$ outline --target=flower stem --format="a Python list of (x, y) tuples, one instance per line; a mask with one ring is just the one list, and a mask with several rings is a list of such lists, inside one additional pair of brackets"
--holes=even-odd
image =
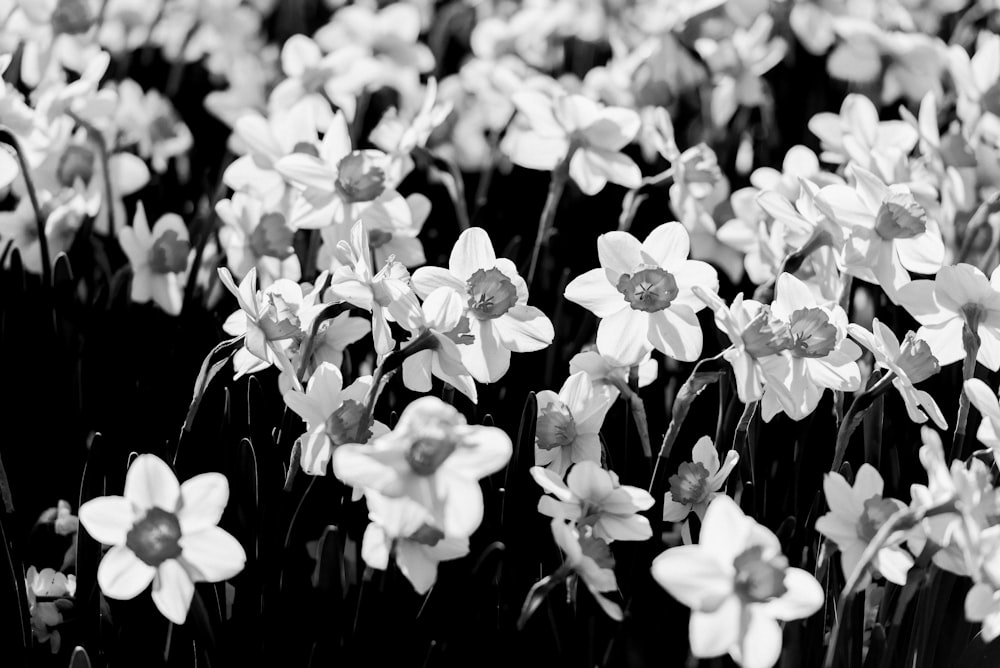
[(536, 237), (526, 278), (527, 288), (531, 288), (536, 271), (542, 247), (546, 245), (548, 233), (554, 221), (559, 201), (569, 177), (569, 168), (570, 162), (577, 149), (576, 143), (571, 143), (566, 155), (556, 166), (553, 170), (546, 200), (540, 218)]
[(618, 380), (612, 382), (613, 386), (618, 389), (622, 397), (628, 404), (637, 429), (644, 456), (648, 462), (652, 460), (652, 454), (647, 417), (644, 404), (641, 398), (629, 383), (624, 383)]
[(830, 471), (838, 472), (843, 462), (851, 436), (877, 398), (886, 392), (891, 385), (892, 380), (896, 377), (894, 372), (888, 371), (881, 379), (872, 386), (855, 396), (854, 400), (841, 421), (837, 436), (834, 456)]
[(97, 149), (104, 177), (104, 195), (108, 221), (108, 236), (114, 236), (115, 232), (113, 188), (110, 170), (110, 157), (107, 143), (103, 134), (92, 124), (72, 112), (68, 112), (68, 116), (78, 125), (84, 129)]
[(8, 145), (13, 148), (19, 163), (21, 174), (24, 179), (30, 202), (34, 211), (36, 223), (36, 230), (39, 240), (42, 271), (43, 286), (50, 287), (52, 271), (47, 238), (45, 229), (46, 221), (39, 202), (36, 189), (31, 174), (30, 169), (19, 142), (13, 132), (4, 126), (0, 126), (0, 142)]
[(962, 457), (967, 421), (970, 408), (970, 400), (964, 388), (964, 381), (968, 381), (974, 377), (977, 358), (981, 340), (976, 330), (979, 323), (971, 323), (967, 321), (963, 327), (963, 344), (966, 354), (963, 366), (963, 387), (960, 393), (958, 413), (951, 451), (951, 461)]

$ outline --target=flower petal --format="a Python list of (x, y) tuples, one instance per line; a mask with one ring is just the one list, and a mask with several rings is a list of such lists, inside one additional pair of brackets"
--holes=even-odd
[(127, 600), (133, 598), (146, 589), (156, 573), (156, 568), (147, 564), (141, 560), (128, 548), (123, 545), (119, 545), (111, 548), (101, 561), (97, 575), (101, 591), (109, 598), (121, 600)]
[(184, 482), (180, 488), (181, 503), (177, 515), (183, 535), (217, 525), (222, 516), (229, 498), (229, 485), (226, 476), (220, 473), (210, 472), (198, 475)]
[(176, 624), (183, 624), (186, 620), (187, 616), (194, 593), (194, 582), (179, 561), (175, 559), (169, 559), (158, 566), (153, 583), (152, 599), (161, 613), (169, 620)]
[(127, 472), (124, 491), (124, 495), (137, 509), (146, 510), (156, 507), (169, 512), (176, 512), (180, 498), (180, 486), (173, 472), (165, 462), (155, 455), (144, 454), (137, 457)]
[(181, 539), (182, 557), (193, 580), (197, 582), (217, 582), (231, 578), (243, 570), (246, 560), (245, 548), (230, 534), (215, 525), (192, 533), (185, 533)]
[(84, 503), (79, 509), (79, 521), (90, 535), (99, 542), (108, 545), (123, 545), (126, 541), (126, 536), (137, 518), (131, 502), (123, 496), (105, 496), (93, 499)]

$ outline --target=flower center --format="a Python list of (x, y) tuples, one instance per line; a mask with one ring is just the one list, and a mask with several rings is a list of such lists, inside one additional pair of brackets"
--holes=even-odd
[(779, 554), (767, 559), (763, 558), (763, 547), (755, 546), (746, 550), (736, 557), (734, 561), (736, 571), (734, 590), (745, 603), (760, 603), (782, 596), (787, 590), (784, 581), (788, 563), (786, 558)]
[(657, 267), (640, 270), (632, 275), (622, 274), (617, 283), (617, 289), (634, 310), (649, 312), (657, 312), (666, 309), (679, 293), (675, 278), (669, 272)]
[(318, 148), (313, 143), (307, 142), (299, 142), (294, 145), (291, 153), (306, 154), (318, 158), (320, 157)]
[(379, 248), (390, 242), (393, 237), (392, 233), (388, 231), (377, 229), (373, 229), (369, 231), (369, 246), (374, 249)]
[(427, 546), (433, 547), (445, 537), (445, 534), (439, 529), (425, 523), (410, 536), (408, 540)]
[(876, 216), (875, 231), (883, 239), (913, 238), (925, 232), (927, 227), (925, 211), (907, 190), (906, 192), (892, 192), (880, 206)]
[(444, 334), (457, 345), (466, 345), (474, 343), (474, 337), (471, 333), (469, 317), (463, 315), (454, 329)]
[(857, 523), (856, 532), (859, 538), (869, 543), (878, 531), (892, 515), (899, 509), (891, 500), (883, 499), (881, 495), (876, 494), (864, 502), (864, 509)]
[(371, 437), (371, 430), (370, 425), (364, 424), (365, 410), (362, 404), (353, 400), (345, 400), (329, 417), (326, 422), (325, 429), (328, 436), (334, 445), (341, 445), (345, 443), (366, 443)]
[(982, 96), (980, 102), (983, 110), (989, 113), (1000, 116), (1000, 83), (994, 83)]
[(707, 480), (710, 472), (701, 464), (697, 462), (685, 462), (680, 465), (677, 473), (669, 478), (672, 499), (678, 503), (694, 505), (704, 500), (708, 491)]
[(611, 569), (614, 568), (614, 559), (609, 546), (604, 540), (593, 536), (592, 529), (589, 528), (581, 529), (578, 541), (582, 551), (585, 556), (590, 558), (596, 563), (599, 568)]
[(480, 320), (494, 319), (503, 315), (517, 303), (517, 291), (512, 282), (499, 270), (495, 268), (485, 270), (478, 270), (472, 274), (467, 283), (467, 289), (470, 297), (468, 306), (472, 315)]
[(72, 187), (79, 178), (85, 185), (89, 184), (94, 175), (96, 158), (94, 152), (86, 147), (78, 145), (71, 145), (66, 148), (59, 161), (57, 168), (57, 178), (60, 184), (66, 187)]
[(747, 353), (756, 359), (778, 353), (790, 347), (792, 340), (788, 326), (776, 319), (771, 317), (770, 310), (766, 307), (747, 325), (741, 333), (741, 338)]
[(414, 473), (421, 476), (428, 476), (434, 473), (456, 448), (455, 442), (449, 439), (428, 437), (416, 439), (407, 452), (406, 459)]
[(375, 199), (384, 192), (386, 187), (384, 171), (366, 151), (353, 151), (342, 159), (339, 164), (336, 187), (347, 202), (367, 202)]
[(936, 357), (932, 354), (930, 346), (924, 341), (916, 338), (914, 332), (910, 331), (906, 335), (900, 349), (900, 353), (894, 362), (900, 367), (912, 383), (918, 383), (935, 374), (941, 369)]
[(135, 523), (126, 535), (126, 546), (131, 550), (145, 563), (154, 567), (166, 560), (179, 557), (182, 551), (179, 542), (181, 531), (178, 519), (175, 514), (153, 506), (143, 518)]
[(251, 235), (249, 242), (253, 253), (258, 257), (272, 257), (283, 260), (294, 254), (292, 245), (294, 233), (286, 223), (285, 217), (280, 213), (269, 213), (262, 216), (258, 224)]
[(831, 353), (836, 347), (837, 341), (837, 329), (830, 321), (827, 313), (822, 309), (814, 307), (800, 309), (792, 313), (789, 326), (791, 341), (790, 350), (793, 356), (801, 358), (815, 358), (824, 357)]
[(298, 317), (284, 299), (274, 293), (266, 293), (266, 305), (257, 323), (268, 341), (274, 341), (291, 338), (299, 334)]
[(51, 16), (51, 25), (55, 34), (81, 34), (87, 32), (93, 23), (93, 17), (88, 4), (85, 0), (59, 0)]
[(542, 414), (538, 417), (536, 427), (536, 439), (538, 447), (545, 450), (550, 450), (560, 447), (570, 446), (575, 440), (577, 436), (575, 421), (568, 408), (561, 404), (554, 403), (543, 409)]
[(152, 271), (159, 274), (175, 273), (184, 271), (187, 267), (190, 244), (188, 240), (181, 238), (175, 230), (167, 230), (155, 240), (149, 252), (149, 266)]
[(155, 116), (150, 124), (150, 135), (152, 140), (156, 143), (164, 142), (178, 137), (177, 126), (178, 120), (169, 113), (165, 112)]

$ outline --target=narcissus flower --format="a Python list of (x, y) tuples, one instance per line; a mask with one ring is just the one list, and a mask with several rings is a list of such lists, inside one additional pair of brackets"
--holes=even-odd
[(588, 526), (578, 527), (557, 518), (552, 520), (551, 527), (554, 540), (565, 556), (564, 567), (571, 569), (573, 576), (581, 580), (607, 615), (618, 622), (623, 618), (621, 609), (617, 604), (606, 597), (604, 593), (617, 591), (618, 587), (614, 569), (614, 558), (607, 543), (594, 535), (592, 529)]
[(333, 472), (346, 484), (377, 492), (392, 498), (408, 498), (419, 504), (431, 514), (434, 524), (448, 536), (469, 537), (479, 525), (483, 515), (483, 499), (478, 480), (503, 468), (512, 455), (512, 445), (508, 436), (499, 428), (468, 425), (464, 417), (453, 407), (432, 396), (424, 396), (410, 403), (404, 410), (395, 429), (390, 433), (373, 440), (370, 445), (342, 445), (333, 454)]
[(653, 578), (679, 601), (692, 609), (689, 627), (691, 653), (697, 658), (711, 658), (728, 653), (735, 661), (746, 668), (770, 668), (779, 660), (782, 644), (782, 631), (779, 621), (789, 621), (809, 617), (823, 606), (824, 590), (812, 575), (801, 569), (790, 567), (777, 538), (772, 532), (745, 515), (731, 498), (719, 495), (709, 506), (705, 514), (698, 544), (674, 547), (662, 553), (652, 563)]
[(527, 304), (528, 290), (524, 279), (520, 277), (513, 262), (505, 258), (497, 258), (489, 235), (481, 228), (473, 227), (462, 232), (451, 252), (448, 269), (436, 267), (422, 267), (414, 272), (412, 280), (415, 292), (425, 299), (438, 287), (448, 287), (460, 295), (468, 318), (472, 344), (460, 346), (463, 362), (473, 378), (484, 383), (491, 383), (500, 379), (509, 368), (511, 352), (531, 352), (540, 350), (551, 344), (554, 334), (552, 323), (542, 311)]
[(909, 331), (902, 344), (888, 327), (875, 318), (872, 324), (872, 333), (855, 323), (848, 324), (849, 334), (873, 354), (877, 366), (887, 369), (895, 375), (892, 382), (903, 398), (910, 419), (921, 424), (927, 421), (928, 413), (939, 429), (947, 429), (947, 423), (935, 401), (927, 392), (916, 389), (914, 385), (937, 373), (940, 367), (928, 344)]
[(997, 396), (983, 380), (973, 378), (964, 382), (964, 390), (970, 401), (982, 415), (982, 419), (976, 437), (980, 442), (992, 449), (995, 454), (1000, 452), (1000, 403)]
[[(593, 384), (603, 383), (618, 388), (628, 383), (631, 365), (622, 365), (601, 354), (595, 345), (594, 349), (578, 353), (570, 360), (569, 369), (571, 375), (579, 371), (585, 371)], [(637, 364), (637, 384), (639, 388), (645, 387), (657, 379), (658, 371), (658, 362), (648, 355)]]
[(706, 510), (713, 499), (719, 495), (728, 477), (739, 461), (739, 454), (734, 450), (728, 450), (724, 462), (720, 462), (718, 452), (710, 437), (704, 436), (696, 442), (692, 452), (692, 461), (681, 463), (677, 473), (669, 478), (670, 490), (665, 495), (663, 514), (664, 521), (673, 522), (683, 522), (692, 511), (702, 521)]
[(111, 547), (100, 563), (97, 575), (102, 592), (111, 599), (133, 599), (152, 583), (152, 599), (162, 614), (176, 624), (184, 624), (193, 597), (195, 582), (217, 582), (230, 579), (243, 570), (246, 559), (245, 551), (236, 539), (217, 525), (228, 502), (229, 488), (226, 477), (219, 473), (200, 474), (180, 484), (166, 463), (154, 455), (139, 455), (128, 470), (123, 496), (104, 496), (85, 502), (80, 509), (80, 521), (86, 531), (98, 541)]
[(587, 526), (592, 528), (594, 536), (609, 543), (615, 540), (646, 540), (653, 535), (648, 519), (638, 514), (653, 505), (653, 499), (645, 490), (619, 483), (618, 476), (613, 472), (604, 470), (598, 462), (584, 461), (573, 466), (565, 482), (552, 470), (536, 466), (531, 469), (532, 476), (539, 485), (552, 496), (544, 496), (539, 500), (538, 509), (540, 513), (554, 518), (573, 521), (579, 526)]
[(548, 390), (541, 391), (536, 395), (537, 409), (537, 418), (535, 434), (535, 465), (549, 467), (561, 478), (572, 464), (588, 461), (600, 463), (601, 459), (601, 445), (599, 433), (607, 412), (618, 396), (618, 390), (607, 384), (595, 385), (585, 371), (579, 371), (568, 378), (558, 394)]
[[(76, 577), (72, 573), (68, 576), (51, 568), (43, 568), (40, 572), (32, 565), (25, 574), (27, 600), (33, 636), (40, 643), (49, 643), (52, 654), (57, 654), (61, 646), (61, 633), (57, 627), (64, 622), (63, 613), (72, 608), (76, 589)], [(46, 600), (38, 601), (39, 597), (45, 597)]]
[(878, 161), (893, 151), (909, 153), (919, 140), (917, 131), (904, 121), (880, 121), (877, 109), (870, 99), (861, 94), (850, 94), (844, 99), (839, 114), (824, 111), (812, 117), (808, 124), (810, 130), (820, 139), (823, 152), (820, 157), (824, 162), (841, 163), (851, 160), (867, 169), (876, 169)]
[(256, 267), (260, 286), (267, 287), (275, 280), (281, 278), (297, 281), (301, 278), (301, 266), (292, 246), (294, 231), (281, 211), (267, 211), (261, 201), (245, 193), (237, 192), (229, 199), (220, 200), (216, 205), (215, 210), (223, 224), (219, 231), (219, 241), (226, 256), (227, 264), (236, 280), (241, 280), (252, 267)]
[(164, 214), (154, 225), (151, 231), (143, 207), (139, 202), (132, 227), (124, 227), (118, 231), (118, 239), (132, 267), (131, 300), (136, 303), (145, 303), (152, 300), (169, 315), (177, 315), (181, 312), (190, 245), (188, 231), (181, 217), (175, 214)]
[[(895, 499), (883, 497), (883, 479), (875, 468), (866, 463), (858, 469), (853, 486), (849, 485), (843, 476), (836, 472), (826, 474), (824, 481), (824, 493), (830, 511), (816, 521), (816, 530), (836, 544), (841, 554), (841, 565), (846, 579), (853, 573), (870, 542), (881, 527), (894, 513), (906, 507), (903, 503)], [(889, 581), (901, 586), (906, 583), (907, 573), (913, 565), (913, 558), (897, 543), (890, 543), (878, 551), (873, 561), (874, 568)]]
[(433, 336), (433, 343), (406, 357), (403, 362), (403, 382), (407, 388), (417, 392), (429, 392), (432, 387), (432, 376), (439, 378), (467, 396), (474, 403), (478, 402), (475, 382), (462, 362), (461, 347), (472, 344), (468, 317), (464, 315), (465, 306), (457, 292), (446, 287), (441, 287), (429, 294), (421, 306), (422, 320), (418, 327), (418, 333), (410, 342), (403, 344), (402, 350), (416, 343), (420, 336)]
[(979, 336), (980, 344), (976, 360), (992, 371), (1000, 370), (1000, 268), (995, 269), (989, 280), (976, 266), (962, 263), (952, 266), (942, 267), (933, 280), (914, 280), (899, 291), (899, 301), (921, 325), (916, 335), (929, 344), (934, 355), (942, 366), (964, 359), (965, 354), (963, 328), (968, 327)]
[(718, 278), (715, 270), (705, 262), (688, 260), (690, 242), (688, 232), (680, 222), (670, 222), (659, 226), (641, 243), (629, 233), (618, 231), (601, 234), (597, 242), (601, 267), (589, 271), (573, 280), (566, 288), (566, 298), (586, 308), (602, 319), (598, 329), (597, 344), (602, 353), (622, 364), (635, 364), (654, 348), (680, 361), (696, 361), (701, 354), (703, 342), (701, 329), (696, 313), (706, 306), (692, 291), (692, 286), (697, 285), (708, 291), (718, 292)]
[(470, 552), (468, 537), (449, 537), (433, 524), (432, 514), (425, 508), (407, 497), (391, 498), (368, 489), (365, 494), (371, 521), (365, 531), (361, 551), (362, 557), (367, 565), (378, 570), (386, 570), (391, 555), (400, 571), (411, 583), (418, 594), (425, 594), (436, 581), (439, 562), (461, 558)]

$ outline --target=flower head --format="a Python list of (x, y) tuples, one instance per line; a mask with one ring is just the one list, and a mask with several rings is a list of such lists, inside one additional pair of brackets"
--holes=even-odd
[(718, 452), (708, 435), (697, 440), (692, 452), (692, 461), (681, 463), (677, 473), (669, 478), (670, 491), (666, 492), (663, 511), (663, 520), (670, 522), (683, 522), (692, 511), (701, 519), (712, 500), (719, 495), (728, 477), (739, 461), (739, 455), (734, 449), (727, 452), (724, 462), (720, 463)]
[(537, 393), (537, 418), (535, 434), (535, 465), (549, 467), (561, 478), (572, 464), (588, 461), (600, 463), (601, 459), (601, 445), (599, 433), (608, 410), (618, 396), (618, 390), (609, 385), (595, 385), (584, 371), (579, 371), (570, 376), (563, 385), (558, 395), (548, 390)]
[(125, 227), (119, 230), (118, 239), (132, 267), (131, 300), (137, 303), (145, 303), (152, 300), (169, 315), (178, 315), (181, 311), (190, 244), (188, 231), (181, 218), (175, 214), (166, 214), (159, 219), (150, 230), (142, 204), (138, 203), (132, 227)]

